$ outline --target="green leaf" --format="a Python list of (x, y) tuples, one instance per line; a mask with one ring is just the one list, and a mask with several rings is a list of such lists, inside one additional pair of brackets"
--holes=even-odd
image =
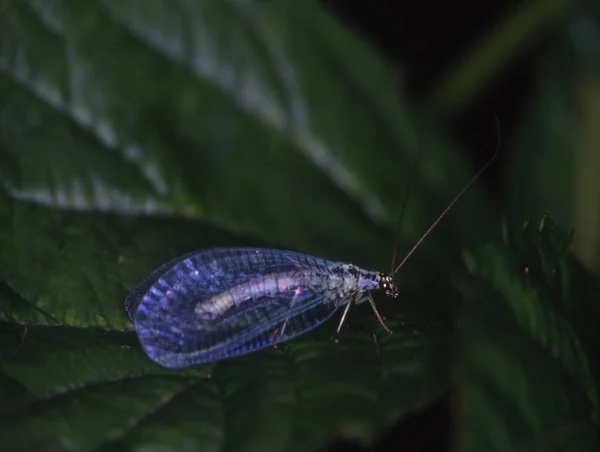
[(7, 434), (0, 437), (0, 445), (17, 451), (56, 445), (82, 451), (101, 446), (126, 450), (136, 446), (150, 445), (179, 450), (187, 444), (203, 451), (230, 447), (236, 450), (315, 450), (339, 433), (365, 442), (372, 441), (383, 427), (405, 413), (426, 403), (439, 392), (444, 382), (442, 369), (446, 345), (443, 335), (428, 333), (426, 326), (407, 324), (397, 335), (379, 337), (376, 345), (370, 335), (355, 331), (343, 332), (339, 345), (331, 340), (329, 332), (322, 330), (286, 345), (247, 357), (178, 372), (160, 368), (144, 356), (134, 334), (61, 326), (33, 326), (24, 331), (20, 326), (2, 325), (2, 362), (5, 376), (28, 391), (19, 404), (2, 399), (0, 419)]
[(569, 292), (570, 284), (570, 272), (568, 254), (573, 237), (573, 232), (567, 233), (558, 227), (550, 215), (544, 214), (537, 225), (527, 221), (518, 233), (509, 233), (505, 239), (510, 245), (519, 260), (524, 273), (532, 278), (542, 286), (548, 289), (545, 295), (561, 299), (561, 303), (568, 302), (571, 297)]
[(523, 332), (519, 326), (511, 323), (500, 298), (488, 297), (490, 303), (496, 302), (498, 309), (483, 308), (476, 303), (464, 319), (464, 345), (461, 377), (464, 414), (461, 451), (498, 451), (517, 450), (540, 451), (595, 451), (600, 444), (597, 425), (592, 420), (592, 407), (580, 385), (567, 370), (561, 367), (550, 353), (535, 340)]
[[(462, 450), (595, 450), (600, 444), (598, 432), (600, 408), (599, 368), (594, 344), (573, 315), (578, 304), (596, 324), (600, 317), (588, 307), (593, 300), (583, 298), (569, 298), (571, 306), (565, 306), (565, 296), (572, 297), (565, 252), (569, 242), (569, 235), (557, 229), (551, 219), (543, 217), (536, 229), (527, 224), (519, 233), (510, 232), (512, 250), (495, 244), (483, 246), (465, 256), (471, 272), (481, 280), (478, 284), (468, 286), (469, 300), (461, 321), (463, 340), (461, 351), (459, 383), (462, 391), (464, 408)], [(557, 290), (556, 281), (561, 281), (563, 291)]]
[[(214, 227), (192, 221), (169, 219), (132, 218), (91, 213), (62, 212), (33, 204), (9, 200), (0, 193), (0, 266), (0, 270), (12, 289), (45, 318), (36, 321), (28, 314), (29, 323), (55, 322), (82, 327), (99, 327), (126, 331), (128, 319), (124, 312), (123, 302), (130, 288), (161, 263), (192, 249), (208, 247), (220, 243), (233, 245), (252, 244), (251, 240), (242, 241)], [(3, 314), (4, 318), (20, 321), (17, 313), (11, 309)], [(15, 304), (10, 296), (4, 304)]]

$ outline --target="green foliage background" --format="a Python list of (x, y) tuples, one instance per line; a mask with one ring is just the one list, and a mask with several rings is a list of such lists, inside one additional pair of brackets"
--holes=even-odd
[[(326, 447), (334, 438), (347, 438), (369, 447), (401, 419), (432, 404), (443, 394), (453, 393), (454, 451), (593, 451), (599, 448), (598, 321), (598, 266), (600, 126), (600, 8), (593, 3), (553, 0), (524, 3), (461, 57), (423, 105), (414, 105), (398, 94), (393, 71), (378, 53), (315, 1), (214, 0), (175, 2), (130, 0), (76, 1), (0, 0), (0, 390), (0, 450), (90, 450), (313, 451)], [(553, 35), (552, 51), (539, 60), (538, 84), (516, 134), (504, 141), (502, 152), (512, 155), (505, 184), (510, 188), (502, 206), (493, 206), (476, 186), (467, 193), (399, 275), (402, 294), (397, 300), (377, 299), (395, 334), (383, 333), (366, 305), (353, 309), (338, 344), (331, 340), (335, 321), (282, 346), (232, 360), (177, 372), (156, 367), (142, 352), (122, 304), (130, 288), (154, 268), (181, 253), (214, 246), (251, 245), (291, 249), (387, 271), (400, 202), (419, 147), (423, 152), (402, 229), (401, 250), (412, 244), (474, 172), (440, 129), (542, 32)], [(571, 225), (576, 231), (573, 246), (578, 260), (568, 253)]]

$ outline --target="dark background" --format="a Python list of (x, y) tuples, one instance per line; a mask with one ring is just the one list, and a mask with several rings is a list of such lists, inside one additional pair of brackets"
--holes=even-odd
[[(424, 102), (436, 81), (456, 64), (456, 59), (470, 50), (471, 45), (483, 37), (505, 16), (511, 13), (519, 2), (491, 0), (484, 2), (463, 1), (447, 2), (402, 2), (391, 0), (362, 1), (358, 0), (320, 0), (323, 4), (366, 39), (394, 64), (403, 69), (398, 81), (400, 90), (418, 105)], [(497, 116), (500, 125), (501, 139), (509, 138), (526, 102), (533, 83), (532, 70), (537, 58), (547, 50), (546, 42), (550, 39), (550, 32), (541, 35), (513, 58), (509, 66), (496, 74), (496, 79), (479, 94), (475, 101), (463, 107), (458, 114), (444, 118), (445, 132), (459, 143), (459, 147), (477, 167), (483, 166), (496, 145), (498, 140), (495, 122)], [(497, 163), (488, 169), (482, 176), (492, 197), (498, 200), (503, 190), (501, 171), (507, 167), (508, 154), (500, 152)]]

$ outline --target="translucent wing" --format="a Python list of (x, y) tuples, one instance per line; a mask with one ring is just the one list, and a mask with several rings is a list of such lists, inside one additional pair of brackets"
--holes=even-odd
[(222, 359), (255, 351), (301, 334), (324, 322), (336, 311), (340, 304), (339, 294), (335, 293), (328, 282), (339, 272), (340, 264), (311, 256), (287, 251), (250, 248), (220, 248), (185, 255), (157, 269), (136, 288), (126, 300), (126, 308), (135, 325), (141, 344), (150, 358), (166, 367), (178, 368)]

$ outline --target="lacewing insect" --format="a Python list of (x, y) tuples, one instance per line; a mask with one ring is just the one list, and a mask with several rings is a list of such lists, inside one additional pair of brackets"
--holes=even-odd
[(186, 254), (158, 268), (133, 289), (125, 301), (126, 310), (132, 320), (144, 351), (155, 363), (170, 368), (182, 368), (246, 354), (291, 339), (316, 327), (331, 317), (339, 308), (344, 307), (337, 329), (339, 333), (351, 305), (368, 301), (382, 327), (388, 332), (393, 333), (385, 324), (377, 309), (371, 291), (380, 290), (392, 298), (398, 297), (398, 290), (394, 282), (395, 275), (433, 229), (471, 185), (492, 162), (498, 151), (497, 147), (492, 157), (461, 190), (395, 267), (397, 239), (394, 248), (390, 274), (363, 269), (347, 263), (336, 262), (291, 251), (259, 248), (216, 248)]

